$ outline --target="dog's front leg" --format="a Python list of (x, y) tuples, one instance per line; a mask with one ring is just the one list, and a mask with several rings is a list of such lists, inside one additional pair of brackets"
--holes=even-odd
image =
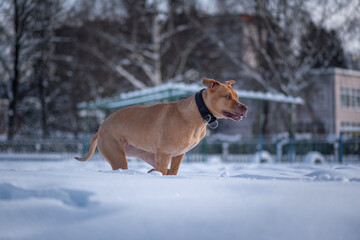
[(167, 169), (171, 158), (171, 155), (159, 152), (158, 151), (155, 155), (155, 170), (160, 172), (164, 175), (168, 174), (167, 173)]
[(179, 169), (180, 165), (181, 162), (185, 155), (185, 153), (183, 154), (172, 158), (171, 162), (171, 166), (169, 172), (168, 170), (167, 175), (176, 175)]

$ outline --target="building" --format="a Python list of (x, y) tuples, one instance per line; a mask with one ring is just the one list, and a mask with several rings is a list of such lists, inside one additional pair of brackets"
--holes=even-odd
[(301, 98), (305, 99), (306, 104), (297, 108), (297, 116), (296, 131), (302, 133), (308, 133), (324, 135), (339, 135), (340, 132), (352, 130), (359, 131), (360, 127), (360, 71), (351, 70), (336, 68), (332, 68), (324, 70), (312, 70), (309, 75), (309, 78), (311, 83), (308, 89), (301, 94)]

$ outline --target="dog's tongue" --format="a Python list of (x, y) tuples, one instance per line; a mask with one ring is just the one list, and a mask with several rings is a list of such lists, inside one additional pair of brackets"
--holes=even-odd
[(243, 119), (243, 116), (235, 116), (233, 119), (237, 121), (239, 121)]
[(231, 112), (225, 112), (223, 113), (224, 115), (225, 116), (232, 119), (232, 120), (239, 121), (243, 119), (243, 115), (230, 113)]

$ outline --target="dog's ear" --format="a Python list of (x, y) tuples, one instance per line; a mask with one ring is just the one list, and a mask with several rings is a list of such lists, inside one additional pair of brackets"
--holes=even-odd
[(209, 84), (208, 88), (209, 88), (211, 92), (215, 90), (214, 89), (218, 86), (220, 86), (221, 83), (213, 79), (204, 78), (203, 80), (203, 84)]
[(225, 83), (227, 86), (231, 86), (231, 85), (236, 83), (236, 81), (234, 80), (228, 80), (230, 81), (225, 81)]

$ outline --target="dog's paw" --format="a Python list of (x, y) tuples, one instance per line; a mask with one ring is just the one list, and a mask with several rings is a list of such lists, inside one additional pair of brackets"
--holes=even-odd
[(161, 176), (164, 175), (160, 172), (155, 170), (156, 169), (150, 169), (152, 170), (148, 171), (148, 174), (157, 176)]

